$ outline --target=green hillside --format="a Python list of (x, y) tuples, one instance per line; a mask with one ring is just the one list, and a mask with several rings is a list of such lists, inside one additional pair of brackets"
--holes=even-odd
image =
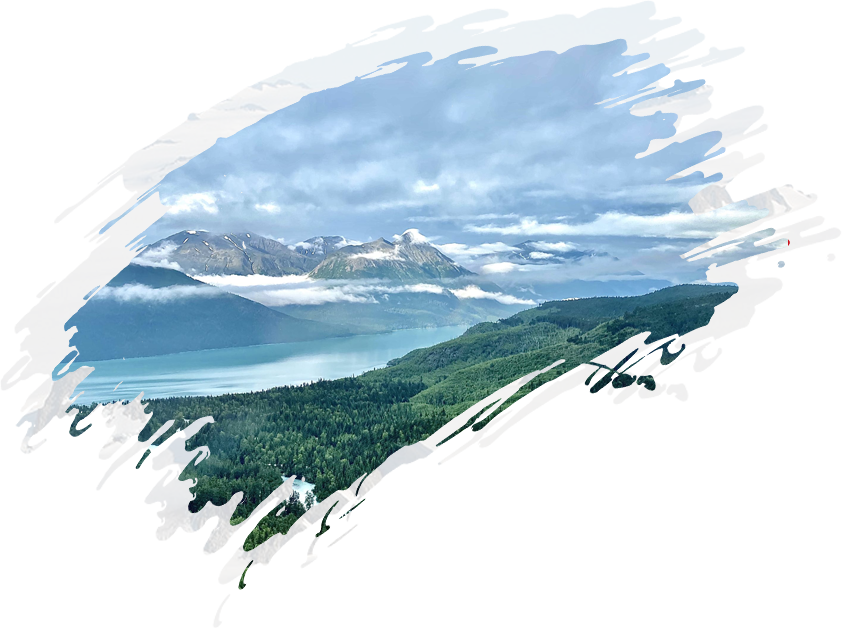
[[(315, 483), (316, 497), (321, 500), (379, 466), (392, 452), (429, 436), (454, 417), (506, 384), (565, 358), (566, 362), (528, 382), (500, 411), (536, 387), (590, 360), (640, 332), (651, 331), (649, 343), (707, 325), (717, 305), (736, 293), (736, 286), (686, 286), (668, 288), (640, 297), (597, 298), (547, 303), (498, 322), (478, 324), (454, 340), (411, 352), (388, 366), (356, 377), (242, 394), (151, 400), (147, 408), (154, 414), (139, 438), (145, 442), (166, 420), (175, 419), (175, 424), (159, 443), (190, 420), (210, 415), (216, 419), (188, 441), (188, 447), (208, 445), (213, 455), (196, 467), (188, 466), (183, 477), (198, 478), (190, 508), (195, 513), (209, 501), (220, 506), (239, 490), (245, 494), (232, 519), (240, 522), (282, 482), (282, 476), (297, 475)], [(248, 543), (249, 547), (274, 534), (288, 530), (301, 506), (285, 508), (283, 516), (265, 518)], [(462, 427), (481, 430), (488, 420)], [(93, 407), (84, 407), (76, 421)]]

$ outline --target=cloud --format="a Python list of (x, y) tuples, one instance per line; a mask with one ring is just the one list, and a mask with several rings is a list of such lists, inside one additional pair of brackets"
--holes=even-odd
[(215, 196), (211, 193), (205, 192), (182, 194), (176, 197), (171, 201), (167, 198), (165, 204), (168, 208), (168, 214), (172, 215), (176, 214), (196, 212), (203, 212), (211, 214), (217, 214), (219, 210)]
[(305, 275), (289, 275), (276, 277), (263, 275), (195, 275), (194, 278), (205, 283), (222, 288), (231, 287), (243, 288), (266, 287), (273, 287), (279, 285), (284, 285), (297, 284), (314, 281)]
[(294, 288), (282, 290), (269, 290), (262, 293), (262, 297), (259, 302), (271, 306), (300, 305), (318, 305), (328, 303), (346, 302), (353, 303), (378, 303), (371, 295), (357, 294), (338, 288), (311, 286), (300, 288)]
[(357, 259), (359, 258), (373, 260), (392, 260), (394, 261), (405, 260), (399, 253), (397, 249), (387, 251), (376, 250), (363, 253), (359, 253), (348, 256), (348, 259)]
[(494, 263), (483, 265), (479, 271), (483, 274), (489, 274), (508, 273), (525, 267), (525, 265), (521, 265), (509, 262), (497, 262), (499, 263)]
[(684, 251), (689, 247), (680, 245), (666, 244), (660, 244), (655, 246), (646, 248), (641, 250), (641, 252), (655, 252), (662, 253), (667, 252)]
[(219, 295), (219, 290), (211, 286), (172, 286), (156, 288), (141, 284), (126, 284), (118, 287), (105, 286), (93, 296), (98, 299), (111, 299), (122, 302), (131, 302), (135, 301), (148, 302), (169, 302), (181, 299)]
[[(545, 52), (509, 58), (476, 72), (447, 62), (407, 68), (312, 94), (221, 141), (166, 176), (158, 190), (172, 210), (154, 229), (162, 235), (197, 226), (197, 216), (213, 232), (238, 231), (244, 223), (261, 233), (278, 230), (276, 208), (282, 208), (286, 242), (294, 242), (328, 231), (362, 240), (370, 234), (385, 235), (412, 226), (412, 217), (451, 227), (437, 235), (450, 242), (459, 240), (455, 225), (517, 220), (528, 214), (540, 223), (551, 223), (563, 211), (576, 223), (616, 207), (633, 213), (634, 205), (651, 214), (653, 202), (669, 204), (665, 212), (690, 200), (704, 180), (665, 182), (675, 173), (688, 171), (709, 156), (718, 139), (717, 133), (675, 144), (644, 158), (635, 158), (651, 141), (675, 135), (674, 114), (633, 115), (624, 104), (609, 110), (593, 104), (619, 94), (639, 93), (663, 79), (668, 71), (661, 65), (629, 73), (621, 71), (634, 63), (621, 41), (559, 53)], [(692, 82), (672, 88), (674, 93), (696, 89)], [(643, 98), (659, 96), (655, 90)]]
[(468, 214), (462, 214), (456, 215), (444, 213), (439, 215), (421, 216), (410, 216), (406, 218), (406, 222), (434, 223), (432, 222), (460, 222), (478, 220), (511, 219), (517, 219), (521, 215), (514, 213), (501, 214), (493, 213), (487, 213), (474, 215)]
[(572, 245), (564, 242), (556, 242), (554, 243), (542, 241), (537, 241), (532, 243), (532, 247), (540, 251), (561, 252), (572, 250), (576, 247)]
[(147, 267), (164, 268), (184, 272), (180, 265), (176, 262), (168, 259), (171, 254), (178, 248), (175, 242), (166, 242), (153, 248), (146, 248), (131, 262), (134, 264)]
[(406, 230), (401, 234), (396, 234), (392, 236), (395, 243), (429, 243), (430, 239), (420, 233), (419, 229), (411, 228)]
[(441, 252), (450, 257), (455, 258), (459, 257), (466, 258), (472, 258), (491, 254), (517, 251), (517, 248), (502, 242), (497, 242), (493, 243), (483, 243), (470, 245), (459, 243), (451, 243), (435, 245)]
[(519, 223), (502, 226), (494, 225), (469, 225), (466, 230), (478, 233), (491, 233), (503, 235), (533, 236), (540, 235), (621, 236), (708, 239), (713, 238), (722, 233), (754, 221), (766, 216), (768, 212), (751, 208), (724, 208), (702, 214), (674, 211), (658, 215), (639, 215), (613, 211), (598, 215), (596, 219), (590, 222), (579, 224), (572, 224), (564, 222), (541, 223), (533, 219), (522, 219)]
[(533, 251), (529, 253), (529, 258), (533, 259), (538, 260), (553, 258), (553, 254), (544, 252), (537, 251)]
[(443, 287), (432, 284), (410, 284), (406, 285), (393, 287), (384, 287), (378, 288), (379, 293), (380, 292), (393, 294), (394, 293), (408, 292), (413, 293), (421, 293), (444, 294), (445, 290)]
[(487, 292), (475, 285), (469, 285), (462, 289), (458, 289), (452, 290), (453, 294), (461, 299), (492, 299), (507, 305), (536, 305), (536, 301), (529, 299), (523, 299), (510, 295), (499, 292)]
[(439, 184), (435, 183), (430, 185), (426, 185), (423, 181), (420, 180), (415, 183), (413, 187), (413, 191), (417, 193), (427, 193), (436, 191), (440, 190)]

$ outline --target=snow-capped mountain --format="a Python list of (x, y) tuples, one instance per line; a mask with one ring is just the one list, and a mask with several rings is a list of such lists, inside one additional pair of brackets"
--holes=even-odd
[(379, 279), (406, 282), (417, 282), (457, 278), (475, 274), (456, 263), (433, 246), (416, 229), (409, 229), (402, 234), (394, 237), (391, 242), (383, 238), (362, 244), (343, 247), (328, 255), (310, 274), (313, 279)]
[(136, 262), (143, 265), (163, 267), (181, 271), (189, 275), (263, 275), (276, 276), (304, 274), (315, 268), (319, 260), (295, 251), (278, 241), (249, 232), (218, 234), (195, 230), (188, 230), (179, 232), (152, 244), (141, 253)]

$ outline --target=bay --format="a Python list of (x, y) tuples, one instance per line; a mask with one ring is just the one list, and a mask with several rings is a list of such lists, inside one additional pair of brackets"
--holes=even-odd
[(400, 357), (417, 348), (426, 347), (455, 338), (466, 330), (468, 326), (449, 326), (434, 328), (401, 330), (388, 333), (290, 343), (206, 350), (140, 358), (88, 362), (71, 366), (72, 371), (84, 365), (95, 368), (77, 387), (76, 393), (83, 393), (74, 403), (85, 404), (134, 399), (142, 393), (144, 399), (184, 396), (199, 396), (263, 390), (277, 386), (302, 384), (320, 379), (333, 379), (360, 374), (371, 369), (384, 367), (389, 360)]

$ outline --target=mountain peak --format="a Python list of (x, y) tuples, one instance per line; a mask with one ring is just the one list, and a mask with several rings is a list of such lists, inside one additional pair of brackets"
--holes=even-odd
[(411, 228), (406, 230), (400, 235), (394, 235), (393, 239), (396, 244), (428, 244), (429, 240), (419, 232), (419, 229)]

